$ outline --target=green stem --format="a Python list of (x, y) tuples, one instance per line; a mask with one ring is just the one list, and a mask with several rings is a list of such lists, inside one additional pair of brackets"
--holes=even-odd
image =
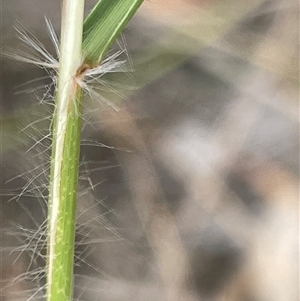
[(76, 75), (82, 59), (81, 53), (83, 20), (84, 12), (84, 0), (64, 0), (62, 10), (61, 42), (60, 49), (60, 64), (56, 100), (56, 105), (54, 117), (53, 138), (51, 162), (51, 170), (49, 194), (47, 266), (47, 301), (61, 301), (72, 300), (75, 225), (76, 196), (78, 177), (78, 167), (80, 143), (81, 119), (81, 102), (82, 92), (76, 81)]
[(60, 56), (58, 82), (54, 117), (53, 137), (49, 194), (48, 215), (47, 277), (47, 301), (72, 301), (75, 230), (76, 194), (77, 190), (81, 124), (82, 106), (82, 90), (78, 84), (85, 69), (97, 66), (108, 50), (109, 46), (115, 41), (120, 32), (126, 25), (143, 0), (99, 0), (86, 22), (83, 30), (84, 0), (63, 0), (61, 35)]

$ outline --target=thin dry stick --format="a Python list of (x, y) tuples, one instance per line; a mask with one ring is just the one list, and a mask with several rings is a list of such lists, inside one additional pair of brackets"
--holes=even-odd
[(190, 276), (190, 269), (186, 253), (181, 241), (174, 219), (166, 206), (151, 159), (139, 130), (130, 114), (126, 109), (122, 109), (116, 114), (112, 113), (105, 116), (101, 114), (101, 119), (105, 125), (113, 144), (117, 144), (120, 139), (129, 143), (129, 148), (134, 150), (130, 153), (124, 152), (119, 153), (119, 159), (124, 169), (124, 173), (132, 192), (133, 200), (140, 218), (143, 224), (148, 240), (154, 251), (162, 280), (164, 285), (166, 300), (171, 301), (177, 301), (181, 300), (190, 301), (195, 301), (195, 299), (188, 290), (187, 283)]

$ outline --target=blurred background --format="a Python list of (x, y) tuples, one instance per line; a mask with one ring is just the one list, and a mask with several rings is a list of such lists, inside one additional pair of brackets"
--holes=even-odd
[[(294, 0), (172, 0), (149, 0), (144, 3), (125, 31), (114, 49), (126, 49), (122, 55), (127, 61), (123, 71), (105, 75), (105, 85), (94, 87), (102, 97), (86, 96), (82, 142), (76, 242), (75, 287), (74, 300), (100, 301), (175, 301), (295, 301), (299, 299), (298, 280), (299, 112), (298, 1)], [(1, 56), (1, 224), (0, 249), (1, 301), (44, 300), (45, 224), (50, 137), (49, 132), (54, 90), (50, 71)], [(2, 2), (1, 32), (3, 52), (30, 52), (19, 39), (14, 26), (24, 28), (35, 35), (50, 53), (56, 53), (48, 35), (44, 15), (50, 20), (58, 37), (60, 22), (60, 1), (16, 0)], [(87, 12), (93, 7), (94, 1), (87, 1)]]

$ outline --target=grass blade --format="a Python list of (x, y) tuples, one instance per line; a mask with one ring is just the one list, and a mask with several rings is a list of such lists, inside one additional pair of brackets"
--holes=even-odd
[(100, 0), (89, 14), (84, 23), (83, 34), (83, 53), (85, 60), (89, 63), (96, 65), (100, 63), (110, 47), (114, 42), (138, 8), (142, 4), (143, 0)]

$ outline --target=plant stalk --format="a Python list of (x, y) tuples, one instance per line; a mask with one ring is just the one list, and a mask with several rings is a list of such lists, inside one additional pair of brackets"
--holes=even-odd
[(73, 288), (73, 274), (75, 230), (76, 194), (77, 190), (81, 124), (81, 105), (82, 91), (76, 81), (77, 71), (80, 66), (82, 59), (81, 46), (82, 48), (82, 36), (84, 12), (84, 0), (64, 0), (62, 6), (62, 22), (61, 29), (59, 70), (57, 90), (55, 104), (50, 180), (48, 214), (48, 236), (47, 259), (47, 301), (61, 301), (72, 300)]
[(73, 272), (74, 258), (76, 197), (78, 177), (82, 105), (82, 90), (78, 83), (86, 67), (91, 68), (99, 65), (102, 59), (123, 28), (124, 28), (143, 0), (99, 0), (87, 19), (84, 26), (83, 18), (84, 14), (84, 0), (63, 0), (58, 81), (54, 116), (49, 195), (48, 212), (47, 278), (47, 301), (71, 301), (73, 293)]

